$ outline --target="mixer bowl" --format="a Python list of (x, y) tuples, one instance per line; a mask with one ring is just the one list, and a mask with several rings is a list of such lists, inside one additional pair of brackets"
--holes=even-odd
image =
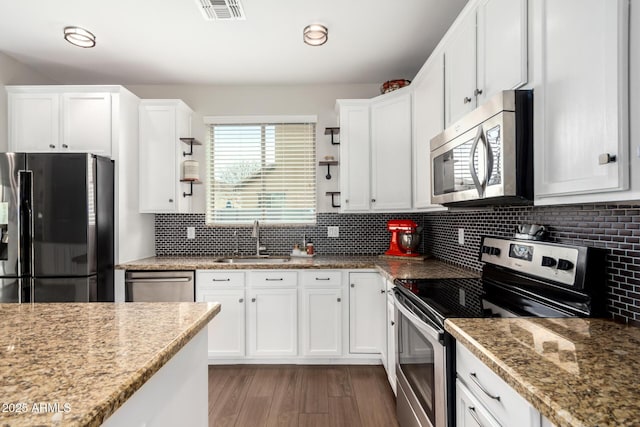
[(420, 234), (416, 233), (408, 232), (399, 233), (399, 247), (408, 254), (414, 253), (420, 242)]

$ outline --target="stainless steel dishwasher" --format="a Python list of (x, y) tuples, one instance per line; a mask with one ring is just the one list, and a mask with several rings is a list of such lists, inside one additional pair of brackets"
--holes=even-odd
[(125, 300), (128, 302), (170, 302), (174, 301), (183, 302), (195, 302), (195, 283), (193, 271), (127, 271), (125, 275)]

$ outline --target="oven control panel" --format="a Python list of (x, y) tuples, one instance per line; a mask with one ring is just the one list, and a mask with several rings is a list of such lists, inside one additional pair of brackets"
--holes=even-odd
[(520, 240), (505, 239), (492, 237), (485, 237), (481, 248), (480, 261), (508, 268), (545, 279), (561, 283), (570, 286), (574, 285), (576, 278), (576, 266), (578, 262), (579, 252), (577, 248), (561, 246), (539, 242), (532, 242)]

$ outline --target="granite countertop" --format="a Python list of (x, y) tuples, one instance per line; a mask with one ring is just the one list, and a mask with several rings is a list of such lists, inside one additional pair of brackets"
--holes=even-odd
[[(0, 425), (13, 427), (28, 426), (98, 426), (119, 407), (203, 328), (221, 310), (218, 303), (73, 303), (53, 304), (37, 303), (33, 304), (0, 304), (0, 406)], [(40, 414), (37, 408), (44, 408)]]
[(321, 255), (311, 258), (300, 258), (292, 257), (289, 262), (275, 264), (257, 263), (230, 264), (215, 262), (219, 257), (214, 256), (196, 257), (152, 257), (117, 265), (116, 269), (137, 270), (189, 270), (212, 269), (368, 269), (377, 269), (389, 279), (401, 278), (405, 279), (432, 278), (436, 279), (445, 278), (476, 278), (480, 276), (478, 272), (460, 267), (435, 259), (427, 259), (423, 261), (383, 258), (376, 256)]
[(609, 320), (572, 318), (554, 319), (534, 318), (494, 319), (446, 319), (445, 329), (464, 345), (551, 421), (559, 427), (570, 426), (636, 426), (640, 424), (640, 384), (638, 380), (638, 368), (640, 364), (640, 328), (619, 324)]

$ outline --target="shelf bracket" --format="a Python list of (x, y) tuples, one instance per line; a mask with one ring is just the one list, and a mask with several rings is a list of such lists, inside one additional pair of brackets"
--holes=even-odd
[(340, 145), (340, 141), (335, 141), (335, 135), (339, 135), (340, 133), (340, 128), (338, 127), (327, 127), (329, 128), (325, 128), (325, 135), (331, 135), (331, 141), (330, 141), (332, 145)]
[(330, 171), (331, 164), (327, 164), (327, 173), (325, 177), (328, 181), (329, 180), (332, 178)]
[(189, 181), (190, 188), (190, 192), (189, 193), (183, 192), (183, 198), (184, 198), (188, 197), (193, 196), (193, 181)]
[(330, 194), (331, 198), (331, 206), (334, 208), (340, 208), (341, 206), (340, 204), (336, 204), (335, 201), (335, 196), (338, 195), (338, 196), (342, 193), (338, 192), (326, 192), (326, 195), (329, 196)]
[(193, 145), (202, 145), (197, 139), (190, 137), (186, 137), (184, 138), (180, 138), (180, 140), (184, 143), (189, 145), (189, 152), (183, 151), (183, 157), (190, 156), (194, 155), (193, 150)]

